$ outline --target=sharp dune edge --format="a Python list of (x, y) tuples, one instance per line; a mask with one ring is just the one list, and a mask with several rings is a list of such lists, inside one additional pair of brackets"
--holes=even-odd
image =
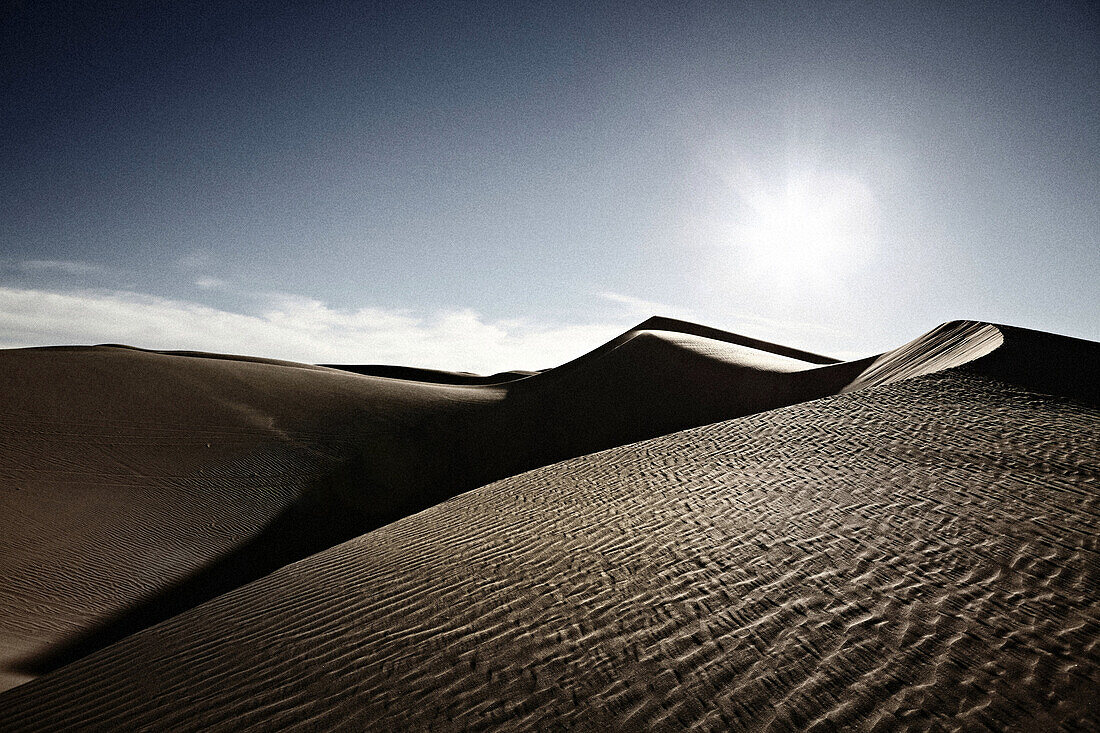
[(1021, 329), (959, 320), (882, 355), (848, 363), (669, 319), (652, 319), (587, 355), (553, 370), (486, 377), (390, 367), (324, 367), (250, 358), (101, 346), (0, 351), (0, 566), (0, 667), (9, 690), (0, 697), (0, 728), (7, 730), (101, 729), (698, 728), (703, 729), (1100, 728), (1100, 592), (1097, 411), (1098, 344)]

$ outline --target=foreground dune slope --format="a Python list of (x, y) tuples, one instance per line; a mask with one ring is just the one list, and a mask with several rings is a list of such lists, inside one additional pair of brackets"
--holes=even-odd
[[(1097, 345), (1018, 330), (957, 323), (926, 351), (948, 369), (920, 375), (913, 343), (873, 363), (911, 377), (866, 388), (588, 455), (492, 483), (303, 560), (0, 696), (9, 729), (308, 729), (497, 728), (830, 730), (840, 728), (1097, 729), (1100, 716), (1100, 449), (1091, 376), (1098, 372)], [(1060, 368), (1025, 363), (1038, 350)]]
[(424, 370), (398, 370), (404, 379), (264, 359), (186, 352), (152, 352), (113, 345), (0, 351), (0, 667), (0, 689), (25, 681), (302, 557), (493, 480), (576, 455), (839, 391), (860, 367), (682, 322), (653, 319), (584, 357), (546, 373), (479, 379)]

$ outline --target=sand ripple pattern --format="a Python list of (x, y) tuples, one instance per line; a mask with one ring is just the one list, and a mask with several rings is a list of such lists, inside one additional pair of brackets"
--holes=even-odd
[(565, 462), (491, 484), (294, 564), (0, 697), (6, 730), (107, 729), (183, 730), (500, 729), (897, 730), (1097, 729), (1100, 725), (1100, 451), (1095, 408), (950, 371), (695, 429)]

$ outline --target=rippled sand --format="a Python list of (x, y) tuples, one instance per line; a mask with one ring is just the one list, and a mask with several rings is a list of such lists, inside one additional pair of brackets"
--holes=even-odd
[[(0, 695), (5, 729), (467, 729), (923, 729), (1093, 729), (1100, 726), (1100, 445), (1094, 387), (1097, 345), (984, 324), (958, 323), (848, 370), (831, 395), (583, 456), (493, 482), (292, 564)], [(650, 347), (696, 364), (676, 335)], [(115, 570), (83, 580), (100, 589)], [(779, 375), (839, 367), (803, 365)], [(45, 578), (41, 584), (64, 588), (72, 579)]]

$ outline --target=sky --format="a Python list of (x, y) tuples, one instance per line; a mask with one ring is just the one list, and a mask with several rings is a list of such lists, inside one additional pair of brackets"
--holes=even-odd
[(555, 366), (654, 315), (667, 315), (838, 357), (864, 356), (899, 345), (949, 319), (983, 319), (1100, 341), (1100, 11), (1094, 3), (836, 2), (417, 3), (27, 2), (0, 9), (0, 347), (96, 342), (250, 354), (315, 362), (390, 363), (484, 372)]

